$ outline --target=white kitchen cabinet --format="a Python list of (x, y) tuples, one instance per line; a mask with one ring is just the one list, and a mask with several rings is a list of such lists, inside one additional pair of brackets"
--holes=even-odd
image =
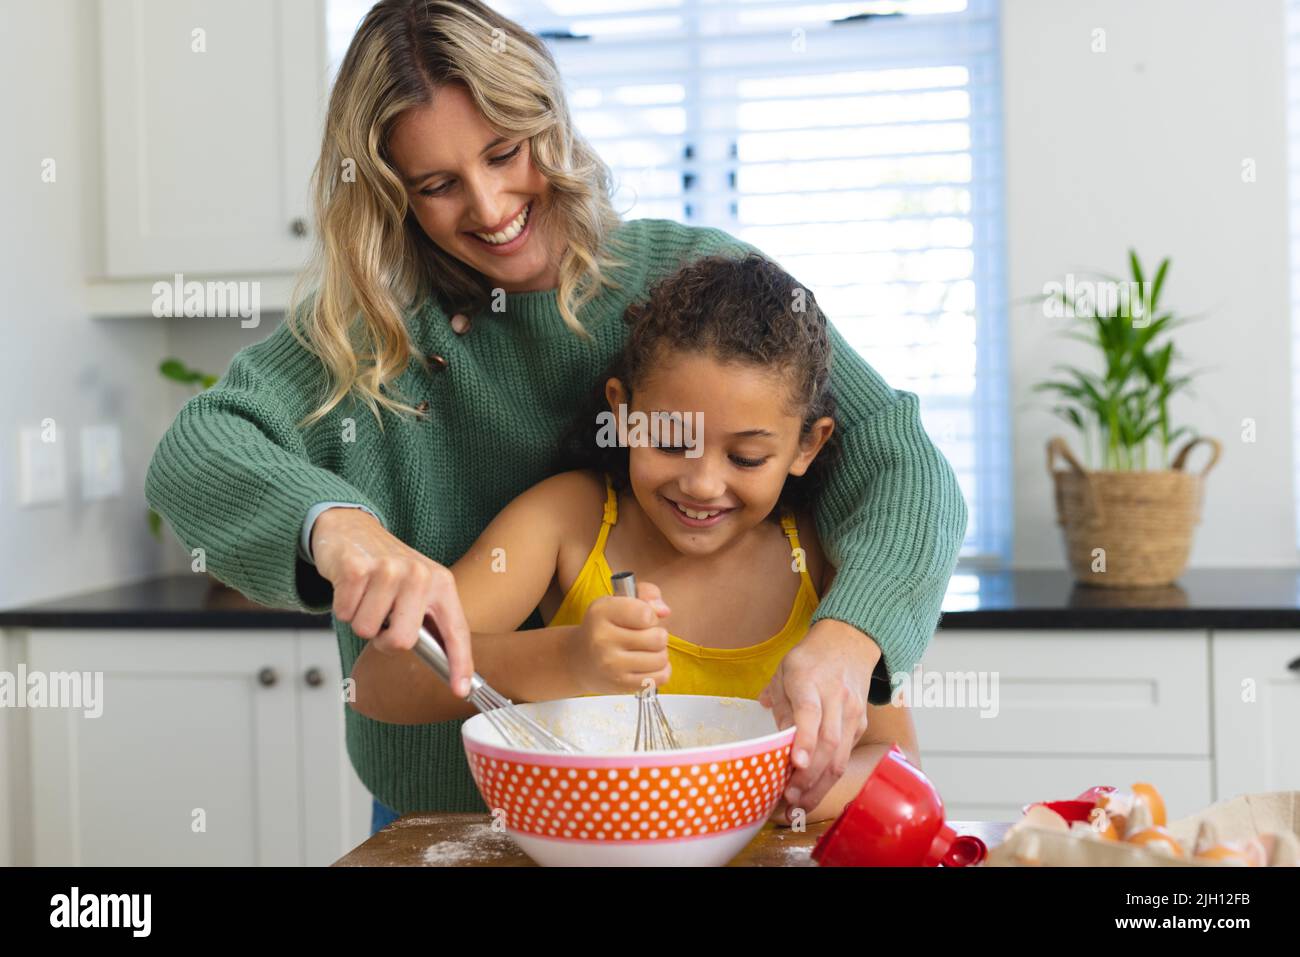
[(1211, 755), (1208, 635), (1202, 631), (958, 631), (937, 633), (920, 664), (920, 683), (924, 689), (927, 674), (987, 676), (985, 688), (996, 691), (997, 712), (986, 717), (975, 707), (929, 707), (911, 700), (922, 755), (933, 752), (1108, 756), (1125, 754), (1206, 757)]
[(176, 272), (191, 278), (294, 273), (308, 254), (308, 180), (320, 146), (328, 68), (323, 0), (99, 0), (104, 219), (104, 277), (170, 281)]
[(298, 752), (303, 782), (301, 809), (302, 863), (308, 866), (327, 866), (370, 836), (373, 799), (356, 774), (346, 753), (342, 680), (337, 637), (333, 631), (301, 633), (298, 644), (298, 671), (301, 681), (298, 697), (300, 744)]
[[(335, 637), (330, 631), (54, 631), (29, 631), (24, 658), (29, 671), (103, 672), (103, 708), (97, 719), (73, 709), (26, 709), (29, 732), (31, 855), (36, 865), (285, 865), (329, 863), (366, 837), (371, 800), (349, 765), (343, 738), (339, 664)], [(204, 829), (193, 826), (201, 809)]]
[(1216, 773), (1219, 798), (1229, 798), (1241, 793), (1300, 789), (1300, 633), (1293, 631), (1215, 631), (1213, 639), (1213, 655)]
[[(1194, 812), (1216, 800), (1214, 740), (1211, 731), (1210, 635), (1203, 631), (1106, 630), (1102, 631), (966, 630), (938, 631), (908, 687), (924, 770), (938, 788), (950, 819), (1016, 820), (1022, 806), (1033, 801), (1071, 798), (1092, 785), (1111, 784), (1125, 788), (1138, 780), (1153, 783), (1165, 798), (1171, 819)], [(997, 709), (980, 707), (974, 696), (945, 698), (927, 705), (924, 694), (928, 674), (978, 690), (966, 676), (982, 676)]]

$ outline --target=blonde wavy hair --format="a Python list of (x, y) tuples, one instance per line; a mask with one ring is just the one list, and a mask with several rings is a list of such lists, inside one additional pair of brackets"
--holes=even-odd
[(382, 422), (381, 406), (397, 414), (420, 414), (389, 386), (414, 359), (428, 365), (410, 338), (405, 315), (432, 296), (446, 312), (476, 313), (487, 305), (492, 291), (490, 279), (430, 241), (410, 210), (406, 188), (391, 162), (387, 145), (391, 130), (404, 110), (430, 104), (437, 89), (448, 83), (462, 84), (497, 135), (529, 139), (532, 162), (551, 186), (549, 226), (563, 237), (556, 302), (564, 322), (577, 336), (590, 338), (577, 312), (605, 286), (621, 288), (606, 272), (625, 263), (609, 254), (620, 219), (610, 200), (610, 169), (573, 127), (557, 67), (543, 40), (476, 0), (382, 0), (368, 12), (348, 47), (329, 100), (320, 155), (311, 182), (316, 239), (310, 261), (293, 288), (288, 314), (291, 331), (326, 367), (330, 386), (320, 405), (299, 423), (304, 426), (322, 418), (351, 392)]

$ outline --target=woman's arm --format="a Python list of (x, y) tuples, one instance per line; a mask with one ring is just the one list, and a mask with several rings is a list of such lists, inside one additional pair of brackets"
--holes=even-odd
[(167, 522), (188, 550), (200, 550), (207, 571), (252, 599), (272, 607), (329, 610), (331, 585), (299, 554), (300, 533), (305, 516), (318, 502), (341, 501), (365, 505), (382, 518), (382, 510), (355, 486), (310, 460), (297, 420), (307, 411), (303, 399), (314, 394), (321, 381), (320, 363), (295, 341), (285, 324), (263, 341), (240, 351), (218, 384), (187, 402), (163, 436), (152, 457), (145, 481), (146, 500)]
[[(514, 701), (532, 701), (571, 696), (577, 693), (566, 654), (578, 625), (515, 632), (538, 606), (556, 574), (561, 540), (593, 500), (591, 476), (578, 472), (568, 472), (549, 478), (524, 492), (499, 513), (461, 559), (451, 569), (472, 636), (473, 658), (480, 674), (502, 694)], [(353, 667), (355, 698), (351, 705), (365, 716), (391, 723), (424, 723), (468, 717), (477, 712), (473, 705), (453, 694), (443, 681), (411, 652), (385, 654), (367, 646)]]
[[(832, 378), (842, 425), (839, 461), (831, 468), (817, 502), (816, 519), (829, 560), (838, 568), (837, 580), (816, 609), (813, 624), (826, 618), (845, 622), (869, 637), (880, 647), (886, 673), (910, 672), (925, 652), (937, 626), (942, 602), (965, 535), (968, 511), (953, 470), (924, 431), (916, 395), (893, 389), (829, 326), (834, 352)], [(873, 683), (870, 703), (881, 704), (889, 698), (884, 683)]]

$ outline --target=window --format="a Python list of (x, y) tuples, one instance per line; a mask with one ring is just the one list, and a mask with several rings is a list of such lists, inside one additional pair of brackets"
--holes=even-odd
[[(995, 0), (916, 0), (807, 3), (788, 0), (502, 0), (492, 6), (547, 39), (564, 79), (575, 123), (614, 171), (616, 208), (624, 218), (656, 217), (719, 227), (761, 249), (811, 289), (840, 332), (892, 386), (919, 394), (926, 428), (954, 466), (972, 514), (962, 557), (971, 562), (1009, 559), (1011, 503), (1007, 391), (998, 7)], [(368, 4), (331, 0), (332, 60), (337, 62)]]

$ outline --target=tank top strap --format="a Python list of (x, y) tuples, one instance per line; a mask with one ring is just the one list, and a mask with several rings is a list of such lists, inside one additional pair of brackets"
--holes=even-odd
[(798, 535), (796, 520), (792, 511), (787, 508), (782, 510), (781, 526), (789, 542), (792, 556), (796, 557), (799, 562), (800, 575), (805, 587), (815, 599), (816, 595), (816, 589), (807, 567), (807, 556), (803, 552)]
[(607, 494), (604, 506), (604, 512), (602, 522), (607, 526), (616, 524), (618, 516), (617, 501), (617, 495), (613, 487), (611, 476), (607, 473), (604, 475)]
[(797, 529), (797, 525), (793, 514), (788, 508), (782, 510), (781, 521), (781, 526), (785, 534), (789, 541), (792, 550), (800, 548)]

